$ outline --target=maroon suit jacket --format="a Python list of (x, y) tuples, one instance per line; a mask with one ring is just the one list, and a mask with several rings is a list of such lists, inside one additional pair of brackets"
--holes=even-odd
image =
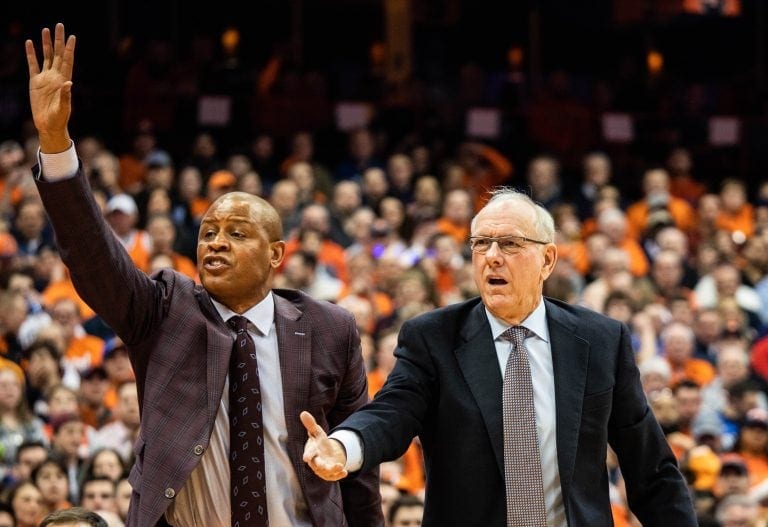
[[(141, 413), (141, 434), (135, 446), (136, 460), (129, 477), (134, 489), (127, 526), (142, 527), (156, 525), (207, 449), (224, 386), (233, 339), (203, 287), (177, 272), (166, 269), (150, 277), (137, 269), (104, 220), (81, 173), (74, 178), (56, 182), (43, 182), (36, 171), (39, 189), (56, 234), (61, 253), (79, 294), (112, 328), (128, 346), (137, 381)], [(310, 410), (327, 431), (367, 402), (367, 387), (357, 331), (352, 315), (331, 303), (316, 301), (298, 291), (274, 290), (275, 316), (284, 394), (285, 417), (288, 430), (288, 451), (315, 527), (364, 526), (383, 526), (377, 469), (361, 473), (340, 483), (328, 483), (316, 477), (301, 459), (307, 435), (298, 417), (301, 410)]]

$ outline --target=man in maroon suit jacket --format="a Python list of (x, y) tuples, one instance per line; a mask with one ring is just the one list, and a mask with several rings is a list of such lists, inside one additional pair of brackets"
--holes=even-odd
[[(53, 41), (47, 27), (42, 34), (43, 62), (40, 67), (32, 41), (26, 41), (32, 114), (40, 139), (40, 165), (35, 174), (42, 199), (52, 222), (60, 248), (78, 292), (127, 344), (137, 379), (141, 409), (141, 434), (135, 446), (136, 461), (129, 477), (134, 489), (127, 525), (145, 527), (162, 523), (168, 509), (189, 509), (170, 516), (177, 526), (225, 524), (212, 510), (227, 505), (216, 498), (229, 498), (229, 470), (227, 462), (208, 453), (228, 449), (228, 437), (218, 433), (223, 410), (222, 397), (234, 338), (221, 313), (242, 314), (271, 297), (274, 301), (273, 323), (265, 327), (277, 346), (286, 435), (278, 438), (280, 460), (266, 457), (267, 473), (276, 465), (284, 466), (293, 485), (279, 480), (278, 489), (297, 489), (275, 497), (273, 487), (267, 486), (268, 509), (280, 504), (283, 516), (271, 517), (273, 524), (370, 527), (383, 525), (376, 469), (336, 485), (319, 480), (301, 461), (306, 435), (298, 416), (305, 408), (318, 415), (321, 425), (331, 429), (367, 401), (367, 391), (358, 335), (351, 315), (334, 304), (320, 303), (297, 291), (270, 290), (271, 277), (281, 263), (285, 247), (278, 213), (260, 197), (242, 193), (227, 194), (215, 202), (204, 217), (198, 244), (198, 267), (202, 286), (169, 269), (149, 277), (137, 269), (104, 220), (77, 162), (68, 131), (75, 41), (72, 35), (65, 41), (63, 24), (57, 24)], [(278, 404), (274, 401), (262, 401), (264, 406)]]

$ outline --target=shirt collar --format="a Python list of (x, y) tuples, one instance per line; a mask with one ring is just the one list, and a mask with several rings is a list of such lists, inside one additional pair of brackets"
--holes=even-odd
[[(549, 342), (549, 335), (546, 317), (546, 309), (545, 304), (542, 299), (534, 310), (527, 318), (522, 321), (520, 325), (525, 327), (546, 342)], [(486, 314), (491, 327), (492, 335), (494, 340), (498, 339), (511, 325), (497, 318), (485, 307)]]
[[(274, 302), (272, 293), (270, 290), (263, 300), (250, 308), (242, 314), (262, 335), (268, 335), (274, 320)], [(222, 304), (211, 298), (213, 304), (220, 316), (225, 321), (238, 314)]]

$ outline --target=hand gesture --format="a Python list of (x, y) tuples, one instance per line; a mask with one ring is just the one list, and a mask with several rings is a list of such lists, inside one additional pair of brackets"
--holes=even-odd
[(346, 462), (346, 454), (340, 442), (334, 439), (330, 439), (309, 412), (303, 411), (299, 416), (308, 433), (309, 437), (305, 445), (303, 459), (310, 467), (318, 477), (327, 481), (336, 481), (346, 477), (348, 473), (345, 468)]
[(54, 153), (66, 150), (71, 145), (67, 127), (71, 111), (72, 74), (76, 39), (73, 34), (65, 41), (64, 24), (58, 23), (55, 28), (55, 37), (52, 43), (49, 28), (42, 29), (42, 43), (43, 59), (42, 68), (40, 67), (33, 42), (29, 39), (25, 43), (25, 48), (30, 78), (29, 84), (30, 102), (34, 123), (39, 133), (41, 150), (46, 153)]

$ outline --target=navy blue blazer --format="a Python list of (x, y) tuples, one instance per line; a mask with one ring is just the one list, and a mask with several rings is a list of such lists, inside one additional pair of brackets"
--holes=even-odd
[[(479, 298), (417, 316), (403, 325), (396, 352), (397, 364), (380, 392), (373, 401), (344, 421), (339, 427), (357, 431), (364, 442), (364, 470), (403, 454), (414, 436), (420, 436), (425, 456), (427, 479), (424, 527), (504, 526), (506, 516), (503, 473), (502, 378), (485, 309)], [(545, 299), (555, 378), (557, 456), (564, 504), (569, 527), (612, 526), (606, 456), (608, 443), (616, 451), (625, 480), (630, 506), (645, 527), (660, 526), (693, 527), (697, 525), (689, 492), (672, 453), (642, 391), (627, 326), (585, 308)]]

